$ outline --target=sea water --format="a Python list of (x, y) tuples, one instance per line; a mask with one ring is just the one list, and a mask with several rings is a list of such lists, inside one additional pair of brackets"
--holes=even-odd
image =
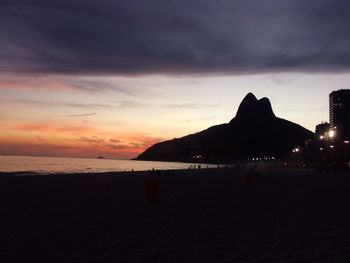
[[(198, 164), (191, 163), (169, 162), (148, 161), (126, 160), (104, 159), (73, 158), (49, 157), (16, 156), (15, 156), (0, 156), (0, 172), (24, 172), (37, 174), (72, 173), (96, 173), (105, 172), (132, 171), (130, 170), (139, 171), (144, 171), (154, 169), (165, 170), (182, 169), (186, 169), (191, 166), (195, 166), (198, 167)], [(216, 167), (216, 165), (210, 164), (200, 164), (203, 169), (207, 167), (212, 168)]]

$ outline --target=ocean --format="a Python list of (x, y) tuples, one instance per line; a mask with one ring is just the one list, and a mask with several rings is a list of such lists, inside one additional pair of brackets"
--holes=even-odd
[[(186, 169), (191, 166), (198, 165), (193, 163), (168, 162), (148, 161), (126, 160), (104, 159), (73, 158), (49, 157), (18, 156), (0, 156), (0, 172), (25, 172), (29, 174), (54, 174), (58, 173), (62, 174), (77, 173), (96, 173), (109, 172), (132, 171), (130, 170), (139, 171), (143, 171), (155, 169), (163, 170), (172, 169)], [(208, 167), (211, 168), (217, 167), (217, 165), (209, 164), (199, 164), (204, 168)]]

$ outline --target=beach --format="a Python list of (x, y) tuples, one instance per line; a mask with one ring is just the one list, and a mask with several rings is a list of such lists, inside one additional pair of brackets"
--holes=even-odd
[[(350, 256), (350, 212), (348, 203), (350, 199), (350, 176), (349, 172), (339, 175), (327, 174), (317, 175), (308, 170), (301, 169), (263, 168), (257, 170), (258, 176), (252, 177), (252, 184), (247, 184), (246, 176), (252, 172), (248, 169), (217, 169), (175, 170), (170, 173), (162, 171), (160, 175), (152, 175), (148, 172), (128, 172), (97, 174), (30, 176), (16, 176), (3, 174), (0, 178), (1, 238), (0, 262), (346, 262)], [(159, 203), (148, 203), (146, 196), (146, 185), (150, 180), (159, 183)]]

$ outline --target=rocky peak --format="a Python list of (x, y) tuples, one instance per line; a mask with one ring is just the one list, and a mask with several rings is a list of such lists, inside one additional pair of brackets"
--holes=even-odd
[(261, 99), (257, 100), (257, 98), (252, 93), (248, 93), (242, 101), (239, 107), (235, 118), (241, 120), (247, 120), (249, 119), (254, 120), (254, 119), (258, 120), (262, 120), (271, 119), (275, 117), (269, 99), (265, 97)]

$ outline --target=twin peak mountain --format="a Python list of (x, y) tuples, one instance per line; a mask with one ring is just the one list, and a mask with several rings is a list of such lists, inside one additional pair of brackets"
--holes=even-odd
[(169, 161), (176, 161), (191, 162), (199, 160), (205, 162), (228, 162), (242, 160), (248, 160), (246, 158), (266, 156), (283, 157), (287, 155), (293, 147), (304, 145), (305, 141), (313, 137), (313, 133), (301, 126), (292, 122), (276, 117), (272, 109), (271, 104), (268, 98), (257, 99), (252, 93), (248, 93), (239, 106), (236, 116), (229, 123), (213, 126), (200, 132), (179, 138), (158, 143), (147, 149), (136, 158), (136, 160)]

